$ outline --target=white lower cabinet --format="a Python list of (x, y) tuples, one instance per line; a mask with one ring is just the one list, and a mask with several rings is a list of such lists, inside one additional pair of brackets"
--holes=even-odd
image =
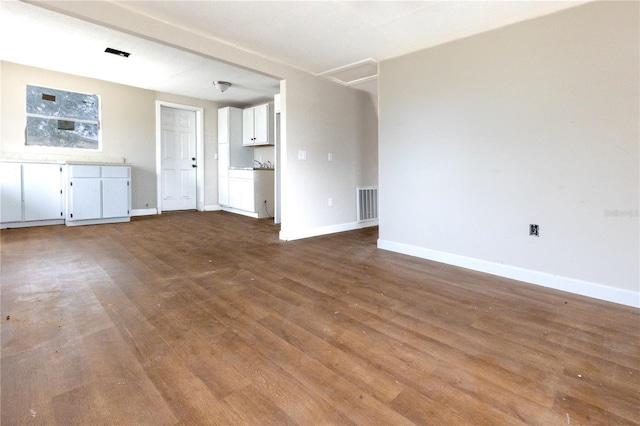
[(0, 228), (61, 224), (78, 225), (130, 221), (131, 192), (130, 187), (131, 170), (130, 166), (110, 165), (73, 165), (38, 163), (0, 162)]
[(63, 213), (62, 166), (54, 164), (23, 164), (23, 190), (24, 212), (24, 221), (30, 221), (60, 220), (64, 218)]
[(18, 163), (2, 162), (0, 166), (0, 227), (4, 228), (11, 227), (19, 227), (58, 224), (64, 223), (63, 166), (56, 164), (32, 163)]
[(19, 222), (23, 221), (22, 202), (22, 165), (17, 163), (2, 163), (0, 166), (0, 221), (5, 228), (7, 223)]
[(257, 218), (263, 218), (270, 217), (273, 210), (274, 191), (273, 170), (246, 170), (230, 169), (228, 181), (229, 183), (229, 206), (233, 212), (238, 213)]
[(254, 196), (253, 177), (251, 171), (244, 172), (240, 171), (232, 171), (231, 175), (229, 178), (229, 206), (233, 208), (245, 211), (252, 212), (254, 211)]
[(129, 217), (130, 213), (129, 198), (129, 179), (103, 179), (102, 184), (102, 218), (108, 218)]
[(66, 222), (67, 226), (130, 221), (130, 166), (72, 165), (68, 165), (68, 186)]

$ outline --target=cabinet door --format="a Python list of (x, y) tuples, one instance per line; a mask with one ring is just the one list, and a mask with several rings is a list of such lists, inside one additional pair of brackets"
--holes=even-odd
[(62, 211), (62, 175), (61, 166), (53, 164), (23, 164), (23, 185), (24, 217), (24, 221), (63, 219)]
[(229, 206), (229, 179), (227, 175), (220, 175), (218, 179), (218, 187), (219, 205), (224, 206)]
[(245, 146), (250, 145), (254, 145), (255, 141), (254, 136), (254, 108), (248, 108), (243, 110), (243, 121), (242, 125), (243, 131), (243, 145)]
[(0, 222), (6, 223), (22, 221), (22, 165), (17, 163), (2, 163), (0, 166)]
[(259, 145), (270, 144), (269, 135), (269, 128), (270, 124), (269, 115), (269, 104), (265, 104), (254, 107), (254, 144)]
[(218, 171), (219, 175), (228, 176), (228, 170), (230, 165), (229, 150), (229, 144), (218, 144)]
[(229, 200), (229, 206), (233, 208), (240, 208), (241, 204), (241, 184), (242, 180), (240, 179), (230, 177), (228, 178)]
[(230, 107), (227, 107), (218, 109), (218, 144), (229, 144), (229, 125)]
[(104, 218), (129, 217), (129, 202), (130, 198), (129, 193), (129, 179), (103, 179), (102, 186), (102, 217)]
[(68, 189), (69, 193), (67, 215), (67, 220), (73, 221), (77, 220), (98, 219), (101, 217), (101, 180), (98, 178), (80, 178), (71, 180)]
[(229, 205), (230, 207), (246, 211), (252, 212), (254, 211), (253, 180), (249, 179), (229, 177)]
[(245, 179), (241, 181), (240, 188), (241, 199), (239, 208), (246, 211), (255, 212), (254, 195), (253, 179)]

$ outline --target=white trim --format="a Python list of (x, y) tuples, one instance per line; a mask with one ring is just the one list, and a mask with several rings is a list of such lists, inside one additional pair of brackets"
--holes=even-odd
[(131, 221), (128, 215), (127, 217), (111, 218), (92, 219), (84, 220), (74, 220), (72, 221), (66, 220), (65, 225), (70, 227), (88, 225), (94, 225), (112, 223), (122, 223)]
[(559, 290), (633, 307), (640, 308), (640, 292), (616, 288), (609, 286), (522, 268), (497, 263), (424, 248), (402, 243), (379, 239), (377, 243), (378, 248), (417, 257), (469, 269)]
[(204, 109), (200, 107), (156, 100), (156, 165), (157, 209), (158, 215), (162, 213), (161, 163), (161, 106), (190, 111), (194, 111), (196, 115), (196, 209), (199, 211), (204, 211), (204, 136), (203, 115)]
[(204, 207), (204, 211), (219, 211), (223, 210), (223, 207), (219, 205), (215, 204), (217, 205), (205, 205)]
[(159, 213), (158, 212), (156, 208), (149, 208), (145, 209), (132, 209), (130, 212), (130, 217), (139, 216), (155, 215)]
[(234, 208), (232, 207), (225, 206), (220, 208), (222, 209), (221, 210), (249, 217), (255, 218), (259, 218), (259, 213), (255, 212), (252, 212)]
[(346, 71), (352, 69), (365, 65), (377, 65), (378, 61), (372, 58), (365, 59), (341, 66), (319, 73), (315, 74), (315, 76), (320, 77), (324, 77), (328, 75)]
[(65, 219), (50, 219), (52, 220), (30, 221), (8, 222), (0, 223), (0, 229), (4, 229), (19, 228), (40, 226), (59, 225), (65, 225)]
[(313, 237), (348, 231), (370, 227), (378, 225), (378, 220), (370, 220), (372, 221), (360, 222), (354, 222), (328, 226), (295, 230), (281, 230), (278, 237), (282, 240), (288, 241)]
[[(339, 84), (348, 87), (360, 84), (377, 79), (378, 75), (377, 67), (378, 63), (374, 58), (369, 58), (335, 68), (316, 74), (317, 77), (322, 77)], [(347, 81), (334, 76), (336, 74), (342, 73), (343, 72), (367, 65), (376, 65), (376, 73), (374, 74), (352, 80)]]
[[(352, 80), (348, 82), (346, 82), (346, 86), (350, 87), (368, 82), (373, 81), (378, 79), (378, 74), (366, 77), (365, 77), (358, 79)], [(331, 77), (326, 77), (331, 79), (333, 78)]]

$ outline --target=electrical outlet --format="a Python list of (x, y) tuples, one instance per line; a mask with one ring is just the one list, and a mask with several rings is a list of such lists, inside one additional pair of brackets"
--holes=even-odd
[(333, 161), (333, 155), (330, 151), (328, 154), (328, 160), (329, 162)]
[(328, 198), (328, 206), (331, 207), (333, 206), (333, 200), (330, 196), (330, 198)]
[(539, 225), (535, 224), (530, 224), (529, 227), (529, 235), (538, 237), (539, 235)]
[(298, 160), (307, 160), (307, 152), (304, 150), (299, 150), (298, 153)]

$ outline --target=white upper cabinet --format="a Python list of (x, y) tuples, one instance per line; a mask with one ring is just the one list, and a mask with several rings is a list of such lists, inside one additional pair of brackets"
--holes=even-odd
[(243, 110), (242, 120), (243, 136), (242, 141), (244, 146), (250, 146), (254, 145), (254, 108), (248, 108)]
[(273, 144), (273, 103), (268, 103), (249, 108), (243, 110), (243, 146), (268, 145)]

